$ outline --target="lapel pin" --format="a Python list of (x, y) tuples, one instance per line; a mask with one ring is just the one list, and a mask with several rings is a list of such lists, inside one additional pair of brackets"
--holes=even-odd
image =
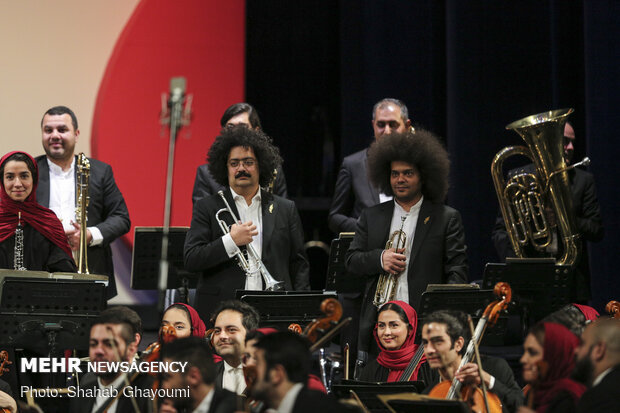
[(270, 215), (273, 211), (273, 204), (270, 204), (269, 209), (269, 210)]
[(424, 221), (424, 224), (427, 224), (429, 222), (430, 218), (430, 216), (427, 216)]

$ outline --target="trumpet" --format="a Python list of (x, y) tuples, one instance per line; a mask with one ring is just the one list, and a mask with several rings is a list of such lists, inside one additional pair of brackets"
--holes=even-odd
[[(283, 283), (273, 278), (263, 263), (259, 255), (254, 248), (251, 243), (246, 245), (249, 258), (253, 258), (256, 263), (257, 268), (252, 268), (250, 261), (244, 255), (240, 250), (235, 255), (237, 262), (241, 268), (246, 274), (246, 276), (252, 276), (257, 270), (261, 275), (264, 282), (266, 291), (276, 291), (283, 290)], [(229, 213), (236, 223), (240, 222), (227, 201), (222, 190), (218, 191), (218, 192), (226, 207), (217, 211), (215, 215), (221, 229), (224, 234), (228, 234), (230, 230), (227, 223), (220, 217), (221, 213)]]
[[(399, 274), (391, 274), (386, 271), (380, 275), (375, 292), (373, 303), (378, 309), (388, 302), (394, 300), (397, 291)], [(400, 217), (402, 221), (400, 230), (394, 231), (386, 243), (385, 249), (395, 248), (396, 251), (406, 246), (406, 234), (403, 230), (407, 216)]]

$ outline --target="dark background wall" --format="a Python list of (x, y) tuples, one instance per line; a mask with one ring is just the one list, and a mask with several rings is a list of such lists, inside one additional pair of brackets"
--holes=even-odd
[(595, 174), (606, 233), (604, 241), (591, 245), (594, 302), (599, 308), (610, 299), (620, 299), (620, 278), (616, 274), (620, 241), (619, 196), (615, 187), (620, 174), (620, 146), (612, 134), (618, 122), (620, 59), (619, 51), (620, 1), (523, 1), (519, 2), (408, 0), (272, 1), (247, 0), (246, 99), (259, 108), (264, 127), (282, 150), (290, 193), (300, 208), (307, 238), (329, 242), (333, 234), (328, 232), (325, 219), (341, 158), (368, 145), (372, 138), (371, 111), (374, 103), (384, 97), (395, 97), (406, 101), (412, 121), (442, 137), (452, 158), (451, 187), (447, 203), (461, 211), (465, 224), (472, 279), (481, 279), (485, 263), (497, 260), (490, 237), (498, 206), (489, 171), (492, 158), (504, 146), (521, 144), (519, 136), (504, 129), (508, 123), (529, 115), (566, 106), (576, 108), (571, 118), (577, 132), (576, 160), (586, 154), (593, 160), (589, 170)]

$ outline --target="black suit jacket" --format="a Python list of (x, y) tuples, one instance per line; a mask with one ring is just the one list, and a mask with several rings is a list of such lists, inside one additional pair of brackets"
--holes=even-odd
[(599, 384), (587, 390), (582, 396), (577, 405), (577, 412), (581, 413), (592, 412), (620, 412), (620, 398), (618, 395), (618, 389), (620, 389), (620, 366), (616, 366), (611, 372), (607, 374)]
[(239, 405), (238, 401), (239, 397), (233, 392), (224, 389), (220, 389), (214, 388), (214, 395), (212, 400), (208, 412), (211, 413), (230, 413), (239, 410)]
[[(244, 289), (246, 275), (238, 265), (236, 259), (228, 257), (222, 239), (223, 234), (215, 217), (216, 212), (226, 206), (218, 194), (198, 200), (194, 206), (191, 225), (187, 235), (184, 248), (185, 266), (188, 271), (202, 273), (197, 286), (196, 308), (204, 320), (209, 320), (211, 314), (220, 301), (233, 298), (237, 289)], [(293, 202), (261, 190), (262, 228), (262, 261), (274, 278), (284, 282), (285, 290), (309, 290), (309, 264), (304, 250), (303, 231), (299, 215)], [(240, 217), (229, 190), (225, 190), (225, 195), (236, 216)], [(233, 223), (228, 214), (222, 214), (229, 224)]]
[[(407, 276), (408, 282), (409, 304), (418, 310), (421, 297), (428, 284), (453, 283), (467, 283), (468, 269), (464, 229), (459, 212), (454, 209), (439, 203), (434, 203), (425, 199), (421, 205), (411, 252)], [(362, 305), (358, 345), (360, 351), (368, 351), (372, 329), (376, 320), (376, 309), (372, 303), (379, 274), (383, 272), (381, 265), (381, 256), (388, 238), (394, 207), (394, 201), (389, 201), (364, 210), (359, 219), (355, 236), (346, 254), (346, 268), (351, 273), (367, 277), (364, 301)]]
[(338, 401), (332, 397), (321, 392), (313, 390), (303, 387), (296, 397), (292, 412), (295, 413), (315, 413), (340, 412), (346, 409), (338, 403)]
[[(90, 164), (89, 193), (88, 219), (87, 226), (91, 227), (95, 226), (100, 230), (104, 240), (100, 245), (88, 248), (87, 253), (90, 273), (110, 276), (108, 291), (108, 298), (115, 296), (116, 292), (112, 254), (110, 247), (111, 242), (128, 232), (130, 228), (130, 222), (128, 210), (123, 197), (115, 181), (111, 166), (95, 159), (89, 158)], [(50, 192), (49, 166), (45, 154), (36, 158), (39, 171), (39, 180), (36, 194), (38, 203), (49, 208)]]
[[(594, 179), (592, 174), (581, 169), (575, 168), (568, 171), (576, 228), (580, 235), (582, 241), (598, 242), (603, 238), (604, 232)], [(497, 217), (492, 235), (492, 239), (499, 258), (503, 263), (507, 257), (516, 257), (507, 232), (504, 220), (500, 211)], [(586, 300), (590, 297), (589, 266), (587, 244), (583, 242), (576, 266), (578, 270), (577, 291), (583, 293), (576, 298)], [(517, 168), (509, 172), (509, 176), (513, 176), (517, 173), (524, 172), (530, 173), (534, 171), (534, 166), (530, 164), (522, 168)], [(538, 257), (545, 255), (529, 247), (525, 253), (530, 257)]]
[(337, 178), (334, 194), (328, 217), (329, 228), (335, 233), (346, 232), (354, 232), (356, 229), (356, 222), (363, 209), (373, 206), (379, 203), (380, 199), (378, 190), (372, 186), (367, 176), (367, 148), (344, 158), (342, 165)]
[[(226, 188), (217, 183), (208, 169), (208, 164), (202, 164), (197, 169), (192, 195), (192, 202), (195, 204), (197, 200), (215, 194), (220, 190), (224, 190)], [(288, 199), (286, 180), (284, 173), (281, 167), (278, 167), (278, 171), (276, 177), (273, 190), (274, 194)]]

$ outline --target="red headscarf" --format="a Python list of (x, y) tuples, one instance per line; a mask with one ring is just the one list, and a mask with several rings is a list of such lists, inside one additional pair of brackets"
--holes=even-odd
[(14, 154), (20, 153), (29, 157), (33, 165), (34, 171), (31, 171), (33, 176), (33, 186), (30, 194), (23, 202), (13, 201), (6, 192), (4, 185), (4, 177), (0, 177), (0, 243), (15, 234), (15, 230), (18, 223), (18, 213), (21, 212), (21, 220), (29, 224), (50, 241), (65, 251), (69, 257), (72, 257), (72, 253), (67, 241), (66, 236), (61, 223), (53, 211), (40, 205), (36, 201), (36, 189), (38, 185), (38, 169), (36, 161), (27, 153), (19, 151), (13, 151), (3, 156), (0, 160), (0, 166), (4, 165), (7, 159)]
[(190, 319), (192, 334), (190, 335), (198, 337), (203, 338), (205, 337), (206, 328), (205, 324), (201, 318), (196, 310), (191, 306), (187, 304), (178, 302), (173, 304), (166, 309), (166, 311), (173, 306), (177, 306), (179, 305), (184, 307), (188, 312), (190, 316)]
[(567, 328), (562, 325), (554, 323), (544, 323), (545, 335), (543, 354), (543, 359), (546, 364), (545, 368), (546, 374), (541, 383), (535, 387), (534, 402), (537, 412), (544, 413), (559, 392), (568, 392), (576, 402), (586, 390), (585, 386), (569, 378), (574, 366), (574, 351), (579, 342), (578, 338)]
[(584, 316), (587, 322), (588, 321), (593, 321), (599, 318), (601, 316), (600, 315), (597, 310), (590, 306), (573, 303), (571, 304), (576, 307)]
[[(410, 305), (402, 301), (390, 301), (384, 305), (392, 303), (403, 309), (407, 317), (408, 322), (411, 327), (408, 336), (402, 346), (397, 350), (388, 350), (384, 348), (379, 339), (377, 333), (377, 323), (375, 326), (373, 334), (378, 345), (381, 350), (376, 360), (380, 365), (389, 369), (388, 382), (394, 382), (399, 380), (404, 370), (408, 365), (419, 346), (414, 343), (417, 326), (417, 313)], [(417, 380), (418, 371), (425, 358), (424, 355), (410, 378), (411, 382)]]

